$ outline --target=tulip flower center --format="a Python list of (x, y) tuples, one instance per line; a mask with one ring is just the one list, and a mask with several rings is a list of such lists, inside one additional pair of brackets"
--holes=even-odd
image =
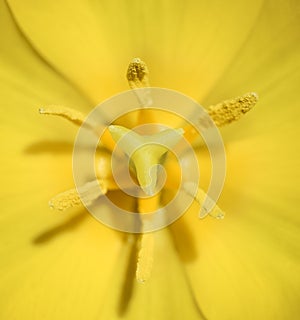
[[(110, 162), (111, 154), (116, 144), (130, 159), (131, 169), (146, 197), (137, 198), (137, 207), (140, 214), (145, 214), (157, 210), (160, 206), (160, 193), (156, 189), (158, 179), (157, 166), (164, 164), (165, 156), (183, 137), (191, 144), (197, 136), (197, 131), (188, 123), (182, 128), (164, 130), (151, 135), (142, 135), (121, 125), (110, 125), (101, 138), (102, 147), (106, 150), (101, 150), (97, 166), (99, 173), (97, 180), (88, 182), (79, 188), (65, 191), (52, 198), (49, 203), (50, 207), (61, 211), (84, 203), (92, 203), (100, 197), (113, 191), (118, 190), (118, 186), (112, 178)], [(145, 63), (140, 58), (135, 58), (129, 65), (127, 73), (128, 83), (131, 89), (143, 89), (141, 90), (134, 90), (141, 107), (138, 114), (136, 126), (149, 122), (149, 114), (146, 108), (152, 103), (149, 88), (149, 72)], [(257, 93), (248, 93), (242, 96), (213, 105), (207, 108), (207, 112), (217, 126), (222, 126), (237, 120), (244, 114), (251, 110), (258, 100)], [(136, 274), (138, 282), (144, 282), (150, 277), (153, 260), (154, 237), (152, 233), (140, 235)], [(79, 126), (83, 125), (90, 127), (85, 121), (85, 116), (79, 112), (62, 106), (53, 105), (41, 108), (39, 112), (44, 115), (54, 115), (62, 117)], [(165, 183), (169, 189), (178, 188), (177, 174), (178, 168), (169, 161), (166, 170), (172, 172), (170, 181)], [(184, 185), (186, 193), (191, 195), (201, 206), (207, 194), (199, 188), (197, 194), (192, 193), (192, 186), (188, 183)], [(224, 214), (216, 204), (210, 215), (216, 218), (223, 218)], [(95, 130), (91, 125), (90, 129)]]

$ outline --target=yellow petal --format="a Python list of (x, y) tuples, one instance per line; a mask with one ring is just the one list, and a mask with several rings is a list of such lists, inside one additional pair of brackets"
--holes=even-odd
[[(7, 86), (0, 87), (3, 94), (3, 154), (7, 155), (1, 168), (2, 188), (1, 253), (5, 259), (1, 260), (1, 317), (5, 319), (44, 318), (97, 318), (102, 311), (103, 318), (117, 318), (121, 313), (131, 319), (144, 317), (147, 306), (147, 315), (163, 319), (172, 312), (177, 316), (190, 319), (198, 318), (188, 286), (179, 272), (181, 260), (185, 263), (197, 304), (201, 306), (208, 319), (293, 319), (299, 314), (299, 261), (298, 176), (299, 130), (296, 121), (299, 117), (298, 99), (299, 67), (299, 3), (291, 1), (244, 2), (151, 2), (141, 5), (138, 0), (130, 6), (116, 2), (91, 4), (47, 1), (40, 4), (11, 0), (9, 4), (18, 24), (37, 50), (53, 66), (95, 102), (126, 87), (125, 73), (128, 60), (138, 55), (149, 62), (151, 82), (155, 85), (174, 88), (196, 97), (204, 97), (207, 106), (248, 91), (256, 90), (261, 98), (258, 108), (239, 123), (223, 130), (228, 142), (228, 177), (220, 205), (228, 214), (224, 222), (206, 220), (200, 223), (187, 215), (174, 226), (180, 261), (171, 249), (170, 241), (158, 235), (157, 271), (153, 271), (151, 290), (136, 289), (130, 296), (130, 286), (126, 282), (120, 291), (131, 246), (126, 244), (113, 270), (113, 260), (121, 246), (119, 238), (90, 219), (83, 223), (80, 214), (75, 211), (68, 228), (57, 226), (59, 237), (51, 236), (56, 233), (45, 227), (57, 224), (57, 216), (45, 216), (46, 206), (51, 190), (70, 188), (71, 176), (70, 157), (61, 158), (76, 130), (66, 133), (65, 124), (57, 124), (57, 120), (38, 119), (38, 115), (31, 117), (33, 103), (59, 103), (82, 110), (88, 103), (68, 85), (64, 85), (50, 67), (44, 70), (44, 64), (17, 32), (4, 9), (1, 30), (6, 33), (1, 39), (1, 77)], [(64, 136), (68, 143), (53, 147), (52, 140)], [(46, 139), (35, 145), (30, 144), (37, 135)], [(33, 159), (40, 150), (44, 151), (37, 161)], [(188, 230), (184, 228), (183, 219), (188, 219)], [(120, 298), (122, 294), (133, 299), (125, 301)], [(129, 270), (134, 276), (136, 262)], [(54, 151), (60, 151), (60, 158), (54, 157)], [(23, 155), (24, 146), (31, 156)], [(35, 192), (33, 197), (29, 197), (28, 190)], [(32, 54), (38, 59), (36, 64), (31, 58)], [(124, 69), (124, 82), (119, 76)], [(48, 247), (40, 249), (36, 242)], [(47, 235), (39, 234), (44, 227)]]
[[(76, 132), (74, 128), (69, 127), (62, 121), (42, 118), (38, 113), (38, 108), (42, 105), (49, 104), (52, 100), (71, 105), (75, 104), (81, 106), (83, 110), (87, 110), (88, 102), (54, 70), (49, 67), (36, 53), (28, 43), (20, 34), (17, 28), (11, 19), (10, 14), (6, 6), (1, 2), (1, 11), (0, 28), (2, 35), (0, 45), (0, 65), (1, 123), (1, 174), (2, 182), (0, 188), (4, 203), (8, 200), (7, 195), (11, 196), (17, 194), (21, 195), (25, 192), (40, 190), (46, 190), (50, 193), (50, 188), (53, 187), (52, 192), (59, 187), (63, 189), (63, 185), (59, 183), (52, 173), (56, 172), (61, 175), (63, 183), (71, 182), (71, 157), (72, 145)], [(60, 158), (55, 160), (54, 155)], [(66, 170), (68, 166), (70, 170)]]
[[(45, 119), (38, 114), (38, 107), (55, 102), (70, 106), (79, 106), (82, 111), (87, 111), (89, 103), (67, 82), (41, 59), (22, 36), (12, 20), (5, 4), (0, 2), (0, 52), (1, 160), (0, 172), (1, 178), (1, 215), (0, 250), (1, 254), (0, 269), (1, 273), (0, 286), (1, 297), (0, 308), (0, 319), (31, 319), (35, 318), (52, 319), (67, 318), (71, 310), (81, 315), (81, 303), (75, 303), (69, 292), (78, 292), (82, 299), (89, 300), (86, 291), (95, 290), (94, 296), (101, 298), (107, 287), (107, 283), (103, 280), (108, 278), (122, 243), (118, 234), (104, 227), (93, 219), (85, 212), (73, 210), (69, 216), (59, 216), (47, 209), (47, 202), (54, 194), (72, 186), (72, 145), (77, 129), (67, 125), (64, 120)], [(86, 310), (85, 315), (97, 313), (98, 304), (94, 309)], [(58, 307), (63, 298), (66, 307)], [(105, 258), (105, 266), (99, 267)], [(78, 309), (74, 310), (76, 304)]]
[(197, 301), (208, 319), (239, 319), (242, 314), (243, 319), (273, 319), (277, 317), (294, 318), (297, 313), (299, 297), (299, 277), (296, 276), (299, 270), (299, 260), (296, 253), (299, 252), (299, 236), (298, 228), (289, 221), (266, 216), (270, 210), (270, 205), (252, 198), (248, 205), (245, 200), (233, 216), (227, 215), (221, 223), (215, 220), (205, 219), (202, 224), (194, 220), (198, 211), (190, 212), (172, 226), (178, 250), (187, 271), (188, 277)]
[[(257, 92), (260, 98), (259, 106), (263, 106), (263, 100), (267, 97), (272, 99), (272, 103), (276, 102), (278, 96), (280, 100), (284, 97), (283, 92), (296, 85), (299, 78), (299, 67), (300, 63), (299, 56), (300, 49), (299, 30), (300, 3), (296, 1), (280, 2), (282, 1), (264, 1), (261, 11), (248, 36), (244, 41), (243, 45), (236, 56), (232, 59), (231, 64), (227, 66), (226, 71), (220, 77), (211, 90), (202, 102), (206, 105), (213, 104), (226, 99), (236, 93), (240, 94), (251, 91)], [(290, 97), (285, 96), (286, 101), (280, 101), (281, 107), (286, 107), (282, 104), (288, 104)], [(295, 90), (293, 94), (298, 94)], [(246, 119), (243, 123), (247, 123)]]
[[(137, 56), (147, 62), (150, 70), (150, 80), (152, 85), (166, 87), (179, 90), (196, 98), (204, 96), (227, 69), (228, 65), (235, 59), (245, 41), (252, 31), (253, 26), (260, 14), (263, 1), (257, 0), (246, 4), (236, 0), (228, 2), (213, 1), (205, 2), (194, 1), (184, 2), (168, 0), (163, 2), (157, 1), (146, 2), (141, 5), (140, 1), (133, 1), (129, 4), (112, 1), (90, 3), (62, 1), (58, 3), (48, 0), (41, 4), (31, 1), (10, 0), (9, 5), (21, 29), (43, 56), (96, 102), (108, 97), (113, 93), (126, 89), (125, 78), (126, 68), (129, 60)], [(124, 81), (120, 75), (124, 73)]]
[[(99, 304), (103, 299), (110, 285), (110, 279), (113, 267), (118, 261), (118, 255), (123, 245), (120, 235), (103, 226), (85, 213), (78, 213), (63, 223), (58, 221), (58, 216), (52, 218), (52, 223), (46, 215), (44, 206), (34, 204), (29, 210), (44, 214), (44, 219), (26, 215), (27, 211), (23, 211), (24, 218), (18, 218), (14, 225), (10, 224), (10, 228), (5, 231), (1, 230), (1, 240), (6, 243), (6, 249), (1, 251), (5, 259), (1, 263), (1, 309), (0, 314), (2, 319), (31, 319), (35, 318), (52, 319), (65, 319), (70, 317), (74, 319), (93, 319), (97, 317)], [(30, 224), (27, 220), (36, 222)], [(20, 206), (19, 211), (23, 210)]]
[[(228, 213), (222, 222), (206, 221), (197, 225), (193, 219), (198, 211), (192, 211), (173, 226), (178, 249), (187, 269), (198, 303), (202, 305), (205, 313), (209, 319), (240, 319), (253, 319), (296, 318), (298, 313), (299, 289), (300, 283), (299, 276), (299, 216), (298, 212), (299, 190), (298, 184), (299, 170), (299, 138), (299, 108), (298, 85), (300, 80), (298, 68), (299, 64), (299, 44), (294, 40), (298, 37), (299, 21), (295, 29), (295, 17), (296, 7), (291, 9), (279, 4), (270, 8), (266, 2), (266, 10), (262, 14), (254, 30), (253, 37), (233, 64), (233, 68), (215, 89), (222, 94), (235, 91), (238, 87), (243, 92), (252, 86), (260, 94), (261, 100), (253, 113), (222, 131), (226, 137), (227, 163), (228, 167), (226, 183), (219, 205)], [(222, 99), (221, 95), (212, 93), (208, 100), (212, 103)], [(288, 58), (282, 60), (283, 51)], [(257, 61), (253, 60), (254, 55), (258, 57)], [(186, 238), (185, 242), (181, 241), (181, 237)], [(242, 72), (245, 66), (245, 78)], [(270, 40), (277, 39), (274, 43)]]

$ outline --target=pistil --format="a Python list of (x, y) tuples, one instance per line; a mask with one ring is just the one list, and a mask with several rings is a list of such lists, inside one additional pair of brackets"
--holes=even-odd
[(142, 136), (135, 132), (124, 127), (111, 125), (109, 126), (109, 130), (113, 138), (123, 152), (132, 160), (138, 181), (141, 187), (147, 195), (151, 196), (154, 195), (157, 181), (157, 165), (161, 164), (161, 160), (165, 154), (177, 144), (182, 137), (183, 133), (183, 129), (168, 129), (150, 136)]

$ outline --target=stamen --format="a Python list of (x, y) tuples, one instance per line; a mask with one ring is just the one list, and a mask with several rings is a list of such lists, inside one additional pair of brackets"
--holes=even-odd
[[(128, 83), (131, 89), (141, 89), (139, 90), (134, 90), (135, 93), (140, 103), (141, 107), (145, 108), (149, 107), (152, 103), (151, 94), (150, 90), (146, 87), (150, 87), (149, 78), (149, 73), (147, 65), (139, 58), (134, 58), (129, 65), (127, 72), (127, 77)], [(141, 109), (139, 119), (139, 123), (141, 122), (144, 115)]]
[[(208, 113), (218, 127), (229, 124), (234, 121), (239, 120), (242, 116), (244, 114), (251, 110), (254, 107), (258, 100), (258, 95), (255, 93), (249, 93), (240, 97), (234, 98), (236, 99), (227, 100), (211, 106), (208, 109)], [(194, 127), (188, 124), (184, 128), (185, 133), (184, 136), (189, 142), (192, 142), (199, 137), (198, 133), (194, 128)], [(205, 119), (200, 123), (203, 125), (210, 125), (205, 123)]]
[[(140, 250), (138, 256), (136, 275), (137, 282), (143, 283), (149, 279), (151, 275), (152, 271), (153, 262), (154, 240), (154, 234), (152, 233), (140, 234)], [(138, 212), (141, 214), (147, 214), (148, 212), (152, 212), (156, 211), (159, 207), (160, 198), (160, 194), (156, 194), (155, 196), (147, 198), (138, 198)]]
[(151, 170), (160, 163), (162, 156), (176, 145), (182, 137), (183, 133), (183, 129), (168, 129), (150, 136), (142, 136), (133, 131), (121, 126), (112, 126), (114, 125), (108, 127), (113, 138), (117, 143), (120, 140), (119, 148), (133, 161), (135, 167), (137, 178), (141, 187), (147, 195), (151, 196), (155, 193), (155, 189), (157, 181), (157, 170)]
[(39, 109), (39, 113), (45, 115), (53, 115), (62, 117), (70, 121), (75, 124), (81, 126), (85, 119), (85, 117), (82, 113), (72, 109), (63, 106), (57, 105), (50, 105), (52, 106), (48, 106)]
[(153, 263), (154, 240), (154, 235), (151, 233), (141, 234), (140, 245), (140, 250), (138, 256), (136, 275), (136, 278), (138, 282), (143, 283), (149, 279), (151, 275)]
[(127, 78), (129, 85), (131, 89), (141, 88), (150, 86), (149, 81), (149, 76), (148, 78), (149, 73), (147, 65), (139, 58), (134, 58), (131, 62), (128, 67), (127, 74)]
[[(84, 126), (90, 130), (98, 137), (103, 128), (99, 124), (97, 125), (90, 123), (89, 123), (85, 120), (85, 116), (80, 112), (73, 109), (62, 106), (54, 105), (53, 105), (45, 107), (39, 109), (39, 113), (43, 115), (52, 115), (62, 117), (79, 126), (83, 125)], [(101, 142), (104, 147), (111, 151), (113, 150), (114, 146), (114, 144), (108, 132), (109, 131), (105, 131), (101, 138)]]
[(157, 194), (151, 197), (145, 198), (141, 198), (143, 197), (138, 198), (138, 212), (141, 214), (147, 214), (147, 213), (156, 211), (159, 207), (160, 201), (160, 193), (157, 193)]
[(216, 124), (218, 126), (222, 126), (228, 124), (241, 118), (243, 114), (247, 113), (249, 111), (254, 107), (258, 100), (258, 95), (255, 93), (248, 93), (244, 95), (231, 100), (227, 100), (212, 106), (208, 107), (208, 112)]
[(213, 217), (217, 219), (223, 219), (225, 215), (225, 214), (215, 203), (202, 189), (198, 187), (197, 189), (197, 193), (195, 196), (193, 193), (194, 185), (191, 183), (185, 183), (184, 186), (184, 191), (188, 194), (193, 197), (196, 202), (200, 204), (201, 208), (199, 216), (199, 218), (203, 218), (208, 214), (212, 217)]
[(77, 206), (82, 204), (81, 199), (82, 197), (83, 202), (88, 205), (93, 203), (94, 199), (95, 200), (107, 192), (106, 186), (105, 186), (104, 182), (95, 180), (96, 181), (89, 182), (80, 187), (78, 191), (74, 188), (61, 193), (52, 198), (49, 202), (49, 206), (53, 209), (63, 211), (72, 207)]

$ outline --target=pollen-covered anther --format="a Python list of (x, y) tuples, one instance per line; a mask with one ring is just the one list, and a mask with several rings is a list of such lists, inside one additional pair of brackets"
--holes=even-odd
[(133, 89), (147, 87), (149, 86), (149, 76), (148, 78), (149, 73), (147, 65), (139, 58), (134, 58), (130, 63), (128, 67), (127, 74), (127, 78), (130, 88)]
[(154, 240), (154, 235), (150, 233), (146, 233), (148, 234), (142, 234), (140, 240), (140, 248), (138, 256), (137, 266), (136, 273), (136, 278), (139, 283), (144, 283), (150, 278), (152, 271), (153, 262)]
[[(145, 62), (144, 62), (139, 58), (134, 58), (130, 63), (127, 70), (127, 78), (130, 89), (140, 89), (134, 91), (139, 101), (141, 108), (147, 108), (151, 106), (153, 102), (152, 101), (150, 86), (149, 79), (149, 73), (148, 68)], [(143, 118), (143, 113), (141, 109), (140, 114), (139, 118)], [(143, 122), (142, 119), (139, 119), (138, 123)]]
[(77, 189), (71, 189), (64, 192), (60, 193), (52, 198), (49, 202), (49, 206), (53, 209), (61, 211), (77, 206), (82, 204), (82, 202), (86, 205), (90, 205), (98, 198), (107, 192), (106, 186), (103, 182), (99, 182), (95, 180), (87, 183)]
[[(136, 278), (139, 283), (145, 283), (151, 276), (154, 258), (154, 239), (155, 233), (142, 233), (140, 236), (138, 257), (137, 264), (136, 274)], [(146, 214), (149, 212), (153, 212), (159, 209), (160, 198), (160, 194), (156, 194), (155, 196), (148, 198), (138, 198), (138, 212), (141, 214)]]
[(58, 105), (49, 105), (51, 106), (46, 106), (39, 109), (39, 113), (43, 115), (52, 115), (62, 117), (68, 120), (77, 125), (82, 125), (85, 119), (85, 116), (80, 112), (73, 109)]
[(258, 95), (255, 93), (248, 93), (244, 95), (230, 100), (226, 100), (222, 102), (212, 106), (208, 107), (208, 112), (211, 117), (217, 126), (222, 126), (230, 123), (234, 121), (239, 120), (242, 116), (253, 108), (256, 104), (258, 100)]
[(49, 204), (50, 208), (61, 211), (63, 211), (69, 208), (77, 206), (81, 204), (80, 196), (79, 195), (76, 189), (71, 189), (54, 196), (49, 202)]

